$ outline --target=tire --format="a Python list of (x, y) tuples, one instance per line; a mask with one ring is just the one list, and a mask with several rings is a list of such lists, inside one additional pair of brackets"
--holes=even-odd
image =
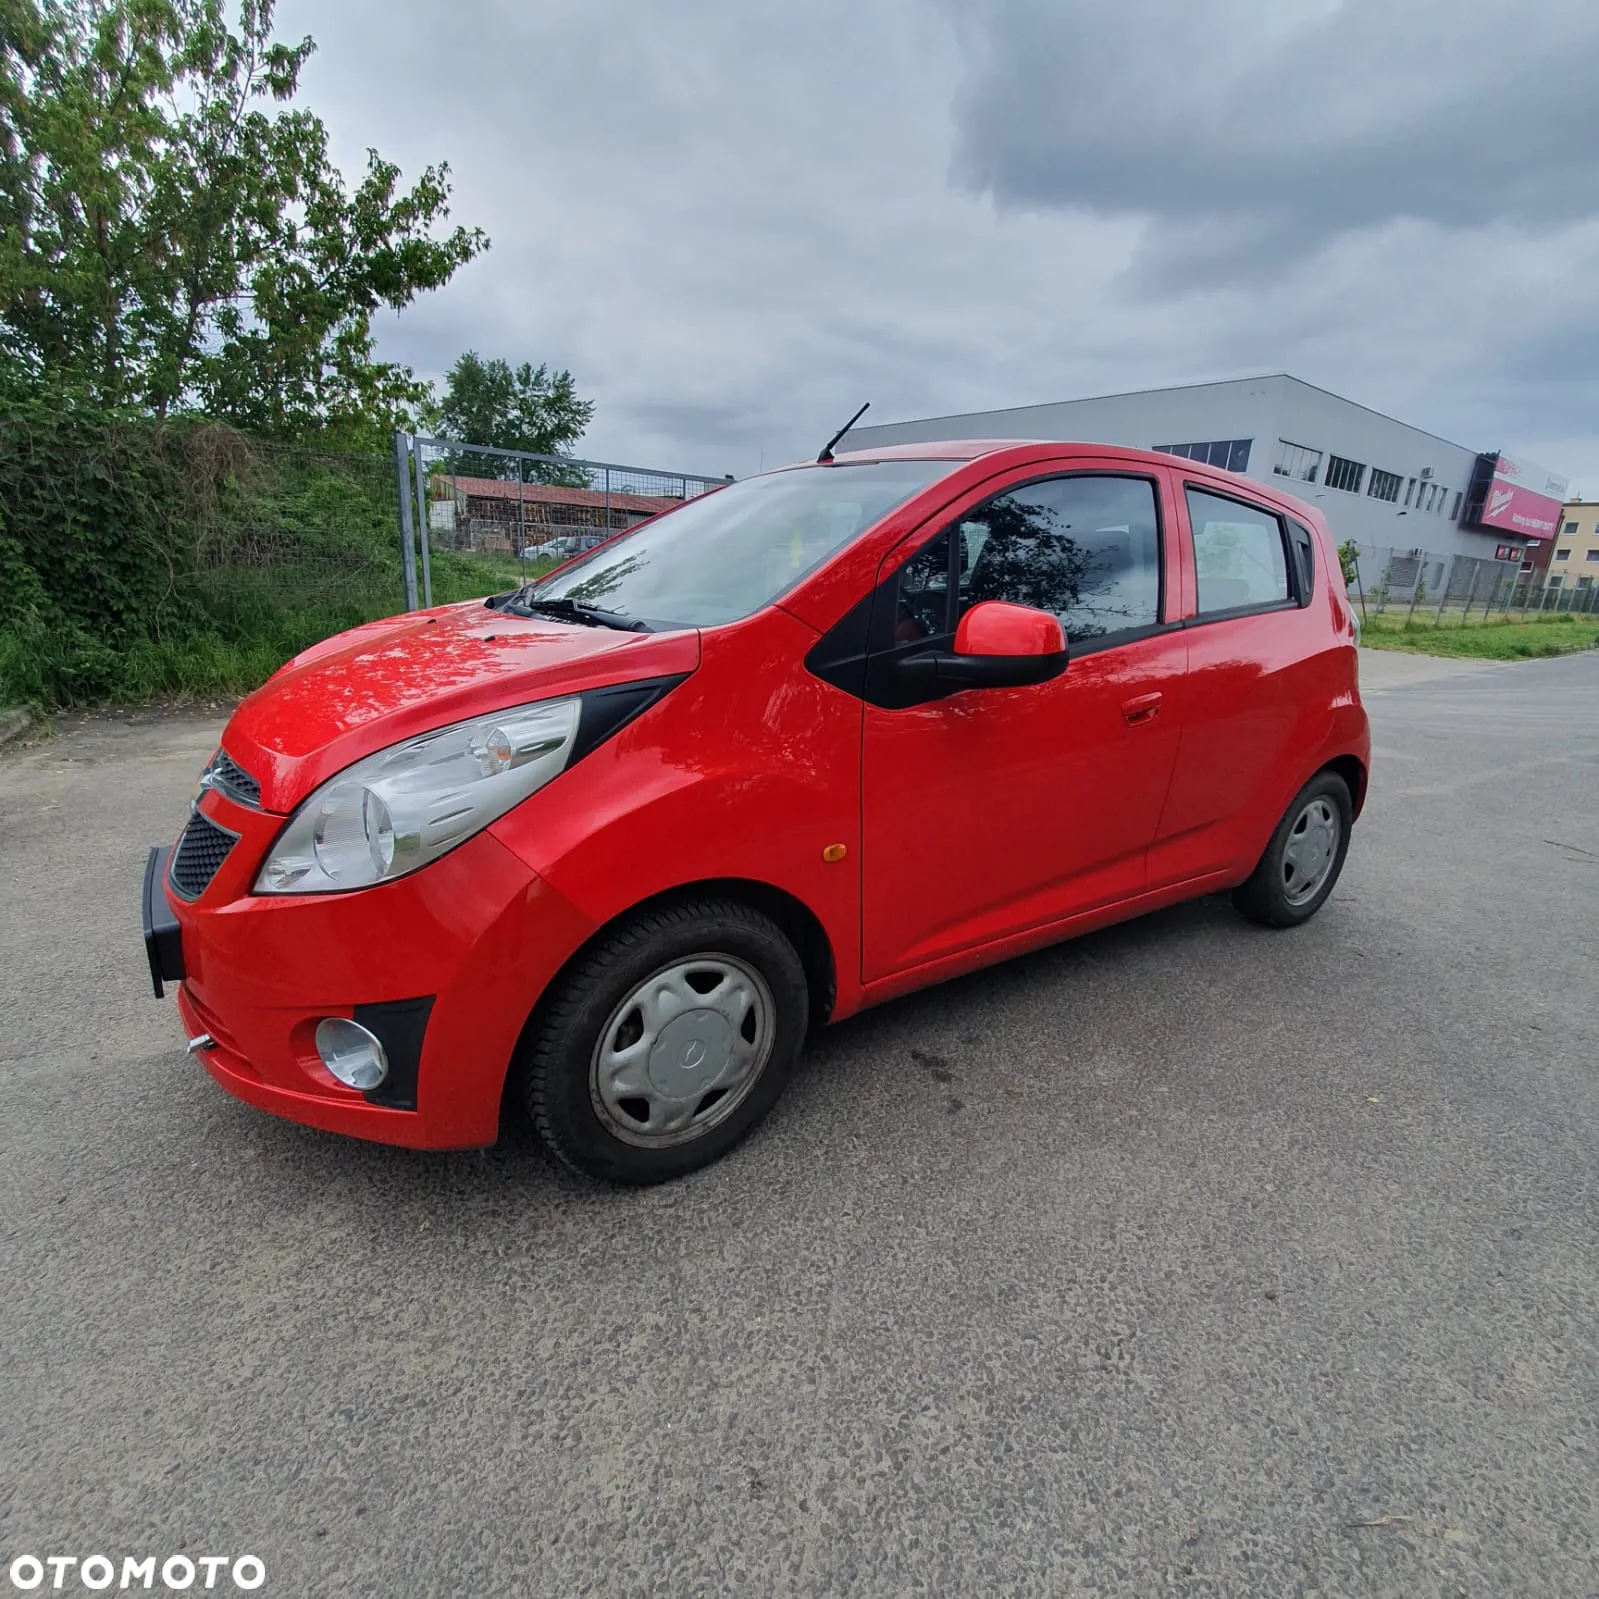
[(615, 1183), (646, 1185), (669, 1181), (718, 1159), (748, 1135), (781, 1097), (803, 1044), (809, 1019), (809, 996), (804, 968), (792, 943), (771, 919), (737, 900), (704, 897), (639, 912), (608, 933), (565, 974), (535, 1020), (521, 1059), (524, 1100), (538, 1132), (556, 1156), (576, 1171)]
[[(1231, 894), (1234, 907), (1248, 919), (1276, 929), (1303, 925), (1321, 908), (1339, 878), (1347, 854), (1353, 818), (1351, 798), (1345, 781), (1333, 771), (1323, 771), (1312, 778), (1291, 802), (1250, 878)], [(1329, 829), (1336, 829), (1336, 837), (1329, 838)]]

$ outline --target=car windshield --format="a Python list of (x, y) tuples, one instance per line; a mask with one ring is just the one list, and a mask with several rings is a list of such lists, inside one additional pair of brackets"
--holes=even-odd
[(950, 470), (949, 461), (907, 460), (793, 468), (737, 482), (696, 499), (599, 549), (518, 596), (528, 605), (557, 600), (646, 622), (654, 626), (713, 626), (747, 617), (786, 591), (815, 567), (902, 502)]

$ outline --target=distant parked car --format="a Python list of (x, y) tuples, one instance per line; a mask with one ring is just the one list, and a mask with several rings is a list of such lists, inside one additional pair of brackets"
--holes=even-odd
[[(154, 983), (175, 982), (190, 1049), (233, 1095), (297, 1122), (395, 1144), (447, 1149), (494, 1142), (508, 1083), (556, 1154), (580, 1171), (636, 1184), (676, 1177), (730, 1150), (776, 1102), (814, 1026), (1085, 930), (1220, 890), (1254, 921), (1285, 929), (1308, 921), (1333, 891), (1366, 790), (1370, 738), (1357, 682), (1355, 626), (1334, 544), (1321, 513), (1276, 489), (1191, 460), (1102, 445), (965, 441), (827, 459), (745, 480), (683, 505), (509, 594), (371, 623), (307, 649), (236, 709), (175, 848), (151, 851), (144, 888), (144, 937)], [(1070, 1061), (1061, 1061), (1052, 1114), (1070, 1126)], [(1275, 962), (1285, 1018), (1294, 1014), (1288, 962)], [(1090, 1045), (1107, 1019), (1090, 1011), (1076, 1018)]]
[(568, 559), (588, 547), (590, 542), (579, 536), (559, 536), (531, 544), (522, 549), (521, 558), (525, 560)]

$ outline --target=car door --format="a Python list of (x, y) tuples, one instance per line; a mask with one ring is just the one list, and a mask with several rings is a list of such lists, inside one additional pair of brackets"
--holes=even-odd
[[(1014, 933), (1138, 895), (1172, 772), (1180, 727), (1184, 646), (1180, 625), (1167, 617), (1168, 576), (1158, 476), (1103, 469), (1040, 474), (992, 491), (933, 531), (914, 536), (885, 560), (872, 613), (863, 734), (862, 814), (863, 980), (871, 982)], [(907, 656), (950, 647), (964, 610), (985, 600), (1006, 600), (1053, 612), (1062, 621), (1072, 658), (1062, 677), (1031, 687), (932, 693), (921, 676), (896, 670)]]
[(1322, 612), (1310, 609), (1315, 587), (1314, 540), (1309, 530), (1283, 513), (1208, 482), (1175, 475), (1180, 533), (1191, 544), (1195, 612), (1185, 620), (1188, 654), (1186, 715), (1177, 767), (1149, 866), (1152, 889), (1213, 873), (1246, 869), (1299, 781), (1302, 752), (1319, 747), (1331, 716), (1326, 677), (1316, 668), (1316, 656), (1336, 643)]

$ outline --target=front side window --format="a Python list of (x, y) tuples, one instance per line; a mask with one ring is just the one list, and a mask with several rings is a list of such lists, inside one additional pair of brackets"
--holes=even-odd
[(1058, 617), (1070, 643), (1104, 639), (1160, 623), (1160, 538), (1154, 484), (1146, 479), (1083, 475), (1039, 481), (998, 495), (964, 515), (951, 532), (956, 537), (957, 599), (955, 621), (976, 603), (999, 599), (1050, 612)]
[(892, 641), (897, 645), (941, 636), (951, 631), (949, 578), (951, 535), (947, 530), (916, 554), (900, 571), (897, 583), (897, 602)]
[(1198, 612), (1203, 615), (1286, 601), (1290, 596), (1287, 564), (1281, 523), (1270, 513), (1190, 487), (1186, 492), (1194, 545)]
[(719, 625), (749, 616), (794, 586), (804, 576), (907, 499), (953, 469), (950, 461), (906, 460), (794, 468), (736, 482), (676, 509), (599, 549), (526, 592), (530, 603), (562, 599), (658, 627)]

